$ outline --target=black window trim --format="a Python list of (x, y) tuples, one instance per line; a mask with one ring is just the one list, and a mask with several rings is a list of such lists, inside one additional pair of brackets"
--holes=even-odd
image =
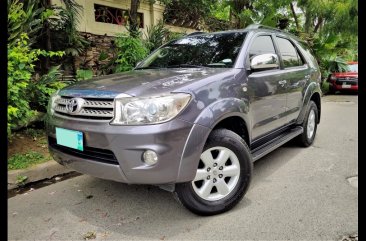
[(280, 68), (261, 71), (259, 72), (261, 73), (265, 72), (265, 73), (269, 72), (273, 72), (282, 70), (282, 60), (280, 54), (279, 56), (279, 51), (274, 40), (274, 38), (275, 34), (270, 32), (258, 32), (260, 33), (255, 33), (249, 41), (247, 50), (246, 50), (244, 62), (244, 66), (247, 71), (251, 71), (249, 58), (249, 54), (250, 48), (252, 45), (255, 39), (260, 36), (269, 36), (271, 39), (274, 46), (275, 52), (277, 55), (279, 59), (280, 64)]
[[(293, 39), (285, 35), (281, 34), (274, 34), (276, 46), (278, 49), (280, 61), (281, 69), (285, 70), (300, 69), (308, 68), (309, 64), (307, 63), (307, 59), (305, 58), (303, 54), (299, 49), (297, 45)], [(293, 46), (297, 52), (297, 53), (304, 63), (303, 65), (288, 67), (285, 68), (284, 65), (282, 58), (282, 56), (279, 50), (279, 48), (277, 42), (277, 38), (282, 38), (288, 40)]]

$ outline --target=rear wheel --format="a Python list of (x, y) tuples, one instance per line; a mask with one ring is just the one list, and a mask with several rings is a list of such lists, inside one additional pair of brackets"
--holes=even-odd
[(306, 147), (310, 146), (313, 142), (314, 141), (317, 129), (318, 115), (318, 109), (314, 101), (310, 101), (308, 108), (306, 112), (305, 119), (302, 125), (304, 130), (304, 132), (298, 137), (298, 141), (302, 146)]
[(227, 211), (234, 207), (243, 197), (249, 186), (252, 173), (252, 160), (249, 149), (244, 140), (238, 135), (230, 130), (222, 129), (212, 131), (201, 155), (195, 178), (192, 182), (182, 183), (176, 185), (176, 192), (177, 196), (183, 205), (194, 213), (202, 215), (213, 215)]

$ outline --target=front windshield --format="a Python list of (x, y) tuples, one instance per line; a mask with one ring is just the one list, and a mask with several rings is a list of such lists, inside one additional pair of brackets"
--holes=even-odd
[(154, 52), (143, 61), (136, 69), (161, 68), (179, 68), (211, 67), (232, 68), (240, 50), (246, 34), (245, 32), (234, 32), (232, 33), (204, 34), (200, 35), (188, 36), (174, 41), (168, 44)]
[(358, 64), (351, 64), (349, 65), (348, 66), (348, 67), (351, 73), (352, 72), (358, 72)]

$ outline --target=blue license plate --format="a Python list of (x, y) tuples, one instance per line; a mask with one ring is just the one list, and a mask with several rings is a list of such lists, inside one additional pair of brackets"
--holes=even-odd
[(56, 138), (57, 144), (82, 151), (83, 151), (83, 133), (79, 131), (65, 129), (56, 127)]

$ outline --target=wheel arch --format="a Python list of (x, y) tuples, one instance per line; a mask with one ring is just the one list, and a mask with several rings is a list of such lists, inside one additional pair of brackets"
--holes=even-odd
[(232, 98), (225, 99), (222, 99), (205, 108), (196, 119), (184, 147), (178, 171), (176, 182), (185, 182), (193, 180), (198, 164), (200, 156), (209, 135), (214, 130), (220, 128), (225, 128), (234, 132), (243, 138), (249, 147), (250, 145), (250, 134), (248, 112), (249, 108), (247, 102), (240, 99)]
[(317, 124), (321, 123), (320, 122), (321, 112), (321, 92), (320, 88), (317, 83), (313, 82), (307, 87), (307, 88), (304, 94), (302, 107), (299, 115), (296, 122), (298, 124), (302, 124), (304, 120), (305, 116), (306, 108), (311, 100), (314, 101), (318, 109), (318, 117)]

